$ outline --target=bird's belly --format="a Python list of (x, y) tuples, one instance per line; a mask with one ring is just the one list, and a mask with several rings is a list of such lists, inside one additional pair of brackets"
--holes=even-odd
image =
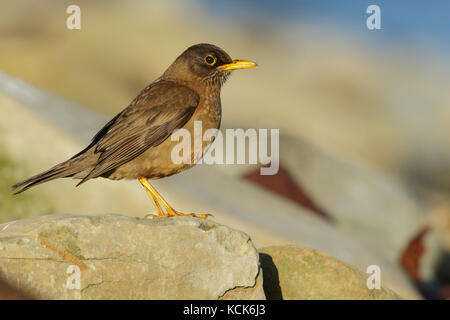
[(151, 179), (156, 179), (172, 175), (191, 167), (194, 164), (183, 164), (185, 163), (178, 164), (173, 162), (171, 158), (171, 152), (172, 148), (167, 148), (169, 144), (164, 143), (156, 147), (151, 148), (138, 157), (127, 163), (115, 169), (108, 177), (111, 179), (137, 179), (143, 177)]
[[(107, 178), (115, 180), (120, 179), (137, 179), (143, 177), (151, 179), (158, 179), (172, 175), (192, 167), (203, 155), (213, 140), (207, 141), (203, 141), (202, 136), (207, 129), (217, 129), (219, 124), (217, 117), (210, 117), (202, 118), (194, 117), (182, 128), (189, 132), (190, 139), (187, 143), (183, 141), (186, 137), (172, 142), (171, 136), (158, 146), (150, 148), (142, 154), (129, 162), (122, 165), (108, 174)], [(172, 155), (174, 148), (178, 146), (178, 151), (181, 145), (184, 145), (183, 151), (190, 152), (189, 161), (185, 161), (180, 163), (179, 152), (173, 152), (176, 158)], [(194, 130), (194, 120), (202, 120), (202, 130)], [(198, 149), (197, 155), (193, 152)], [(197, 146), (194, 145), (196, 142)]]

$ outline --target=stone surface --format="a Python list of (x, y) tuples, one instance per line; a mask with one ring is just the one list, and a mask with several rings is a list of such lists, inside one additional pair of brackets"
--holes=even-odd
[(118, 215), (51, 215), (15, 221), (0, 226), (0, 276), (19, 289), (41, 299), (216, 299), (221, 298), (264, 299), (258, 255), (248, 235), (211, 221), (185, 217), (156, 220), (135, 218)]
[[(284, 299), (288, 300), (299, 299), (340, 299), (359, 300), (372, 299), (376, 300), (383, 299), (400, 299), (398, 295), (392, 291), (383, 287), (383, 281), (381, 289), (368, 290), (366, 282), (369, 275), (362, 272), (344, 263), (337, 259), (317, 251), (290, 246), (260, 248), (260, 259), (264, 277), (264, 288), (267, 299)], [(381, 269), (381, 282), (383, 273)]]

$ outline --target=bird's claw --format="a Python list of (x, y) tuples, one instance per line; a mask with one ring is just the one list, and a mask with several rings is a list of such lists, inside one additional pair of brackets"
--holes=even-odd
[(176, 211), (166, 214), (162, 214), (156, 215), (152, 214), (148, 214), (143, 218), (149, 218), (151, 217), (152, 219), (163, 218), (181, 216), (185, 216), (194, 217), (202, 219), (205, 219), (209, 217), (213, 217), (213, 215), (211, 214), (197, 214), (191, 213), (187, 214)]

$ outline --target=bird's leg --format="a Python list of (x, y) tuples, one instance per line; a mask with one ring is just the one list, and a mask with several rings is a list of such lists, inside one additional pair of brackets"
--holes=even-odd
[(152, 216), (151, 217), (166, 217), (168, 216), (163, 210), (157, 199), (154, 195), (147, 191), (147, 192), (150, 196), (155, 207), (156, 207), (158, 214), (159, 215), (155, 216), (154, 214), (149, 214), (144, 217), (145, 218)]
[[(153, 218), (158, 218), (174, 216), (188, 216), (200, 218), (205, 219), (210, 215), (208, 214), (192, 214), (194, 213), (187, 214), (179, 212), (172, 208), (167, 202), (157, 191), (148, 181), (146, 178), (140, 178), (139, 180), (148, 193), (151, 197), (154, 203), (158, 210), (159, 214), (158, 216), (153, 216)], [(167, 214), (163, 212), (158, 202), (159, 201), (163, 205), (167, 212)]]
[(145, 218), (150, 216), (155, 217), (166, 217), (169, 215), (165, 213), (162, 208), (154, 194), (147, 188), (146, 184), (148, 184), (148, 182), (146, 179), (142, 178), (140, 178), (139, 181), (145, 189), (152, 200), (153, 203), (158, 212), (158, 216), (151, 214), (146, 215)]

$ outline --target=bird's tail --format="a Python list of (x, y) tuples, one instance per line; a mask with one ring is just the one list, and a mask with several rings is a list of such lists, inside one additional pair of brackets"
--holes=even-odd
[(72, 176), (77, 173), (84, 169), (78, 165), (76, 159), (71, 159), (57, 165), (46, 171), (36, 175), (28, 179), (18, 183), (12, 186), (13, 189), (20, 189), (13, 194), (18, 194), (30, 188), (39, 184), (53, 180), (59, 178)]

